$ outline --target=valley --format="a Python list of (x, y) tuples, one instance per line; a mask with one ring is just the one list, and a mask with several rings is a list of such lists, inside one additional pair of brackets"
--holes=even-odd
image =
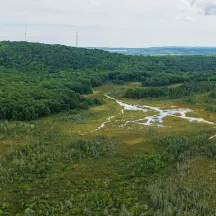
[[(196, 117), (187, 117), (193, 119), (182, 119), (180, 115), (171, 114), (167, 117), (163, 116), (162, 127), (153, 121), (151, 125), (140, 124), (140, 119), (144, 119), (151, 115), (158, 115), (159, 110), (178, 110), (178, 107), (187, 107), (197, 111), (201, 108), (187, 104), (181, 104), (176, 101), (170, 101), (169, 106), (165, 100), (153, 101), (124, 99), (124, 103), (119, 101), (123, 98), (113, 99), (122, 96), (125, 90), (135, 83), (129, 83), (123, 86), (108, 84), (95, 88), (92, 94), (85, 97), (96, 97), (101, 99), (105, 97), (105, 104), (91, 108), (90, 110), (57, 114), (27, 123), (25, 127), (19, 123), (14, 124), (8, 122), (7, 128), (14, 127), (17, 131), (20, 126), (25, 135), (21, 136), (11, 129), (9, 137), (5, 136), (5, 140), (12, 136), (19, 142), (23, 141), (33, 142), (40, 133), (40, 140), (47, 144), (37, 150), (30, 146), (36, 155), (43, 149), (43, 157), (49, 157), (50, 153), (56, 151), (63, 156), (70, 150), (70, 142), (83, 142), (83, 152), (90, 151), (91, 147), (83, 140), (97, 140), (102, 149), (95, 149), (95, 156), (85, 156), (72, 163), (64, 159), (56, 160), (57, 155), (49, 159), (52, 170), (47, 169), (45, 177), (31, 180), (26, 175), (29, 184), (25, 184), (25, 178), (17, 185), (14, 180), (6, 187), (7, 183), (3, 181), (3, 189), (0, 193), (4, 197), (4, 203), (11, 203), (8, 205), (19, 205), (19, 201), (14, 202), (14, 196), (24, 201), (26, 196), (32, 195), (38, 199), (32, 198), (24, 205), (31, 207), (35, 210), (34, 205), (48, 206), (42, 208), (54, 210), (47, 196), (52, 197), (58, 207), (55, 211), (60, 208), (59, 196), (65, 197), (67, 203), (71, 203), (77, 207), (62, 207), (77, 215), (82, 215), (82, 208), (78, 203), (79, 199), (87, 205), (91, 198), (98, 204), (103, 200), (105, 208), (101, 211), (106, 211), (106, 205), (117, 197), (122, 202), (127, 198), (127, 208), (119, 204), (119, 208), (126, 212), (133, 211), (140, 215), (144, 212), (148, 215), (152, 215), (154, 211), (151, 206), (151, 199), (160, 199), (152, 196), (158, 196), (157, 189), (169, 196), (173, 196), (173, 201), (167, 197), (172, 205), (177, 205), (174, 200), (179, 199), (183, 209), (188, 205), (187, 201), (176, 191), (180, 189), (189, 196), (194, 196), (199, 205), (204, 205), (201, 200), (205, 199), (205, 211), (209, 212), (214, 204), (214, 186), (212, 182), (214, 178), (215, 161), (209, 155), (204, 148), (200, 153), (200, 149), (195, 150), (193, 142), (197, 140), (195, 144), (201, 147), (215, 142), (215, 138), (209, 139), (216, 131), (212, 121), (211, 113), (196, 113)], [(169, 153), (174, 156), (173, 161), (170, 165), (160, 156), (166, 147), (166, 143), (177, 146)], [(154, 204), (159, 214), (165, 215), (168, 213), (159, 213), (167, 210), (159, 205)], [(140, 169), (142, 163), (150, 163), (148, 167)], [(17, 169), (27, 169), (26, 165), (21, 166), (20, 161)], [(150, 108), (145, 105), (134, 105), (137, 104), (151, 104)], [(62, 191), (62, 187), (67, 187), (67, 192)], [(206, 122), (202, 122), (199, 118), (205, 118)], [(134, 211), (134, 201), (138, 207)], [(11, 145), (7, 149), (8, 154), (10, 153)], [(188, 146), (185, 151), (186, 146), (181, 150), (183, 144)], [(113, 206), (109, 211), (114, 212)], [(197, 164), (201, 164), (198, 171)], [(21, 211), (15, 215), (22, 215)], [(30, 176), (35, 176), (29, 171)], [(19, 192), (14, 188), (19, 187)], [(86, 196), (81, 198), (81, 193)], [(92, 209), (91, 203), (88, 209)], [(37, 191), (40, 184), (41, 189)], [(168, 189), (170, 195), (166, 194)], [(154, 108), (159, 106), (164, 108)], [(41, 152), (38, 157), (42, 157)]]
[[(6, 44), (0, 49), (2, 57), (0, 71), (0, 191), (0, 215), (30, 216), (39, 215), (114, 216), (193, 216), (216, 215), (216, 177), (215, 173), (216, 165), (216, 117), (216, 88), (215, 57), (197, 56), (190, 57), (184, 56), (149, 57), (129, 56), (66, 47), (32, 44), (27, 44), (33, 48), (26, 48), (27, 43)], [(34, 50), (38, 50), (32, 66), (25, 62), (34, 55)], [(63, 64), (59, 59), (68, 63)], [(10, 51), (14, 55), (7, 55)], [(102, 60), (109, 59), (109, 63)], [(17, 57), (23, 60), (18, 62)]]

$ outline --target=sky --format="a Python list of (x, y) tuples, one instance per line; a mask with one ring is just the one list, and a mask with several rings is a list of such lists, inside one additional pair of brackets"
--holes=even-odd
[(216, 0), (5, 0), (0, 0), (0, 41), (6, 40), (17, 41), (21, 41), (25, 40), (25, 24), (27, 33), (27, 41), (54, 44), (61, 44), (75, 46), (76, 42), (76, 32), (79, 31), (79, 40), (78, 45), (82, 47), (144, 47), (167, 46), (216, 46)]

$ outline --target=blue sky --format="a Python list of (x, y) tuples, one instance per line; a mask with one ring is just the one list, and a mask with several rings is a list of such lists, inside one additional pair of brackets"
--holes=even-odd
[(75, 46), (76, 31), (79, 30), (79, 46), (98, 46), (121, 47), (135, 47), (168, 46), (178, 45), (187, 46), (216, 46), (216, 30), (215, 26), (216, 20), (216, 0), (119, 0), (16, 0), (9, 0), (5, 1), (1, 0), (0, 17), (0, 40), (24, 40), (25, 23), (27, 26), (27, 39), (32, 42), (55, 43)]

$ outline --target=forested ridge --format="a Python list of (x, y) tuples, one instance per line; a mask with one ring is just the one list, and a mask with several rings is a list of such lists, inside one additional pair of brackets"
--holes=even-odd
[[(101, 85), (106, 82), (122, 83), (132, 81), (141, 81), (144, 86), (164, 86), (172, 84), (193, 81), (216, 81), (216, 76), (213, 69), (216, 67), (216, 56), (157, 56), (153, 57), (147, 56), (128, 56), (106, 52), (104, 51), (70, 47), (59, 45), (49, 45), (36, 43), (16, 42), (0, 42), (0, 74), (1, 78), (0, 83), (1, 87), (0, 110), (0, 119), (25, 120), (29, 120), (34, 119), (65, 110), (76, 108), (88, 108), (89, 105), (100, 104), (104, 102), (95, 100), (90, 101), (81, 96), (83, 94), (88, 94), (92, 92), (92, 88)], [(163, 88), (163, 92), (168, 91)]]
[(106, 70), (124, 70), (131, 69), (134, 71), (138, 70), (160, 72), (199, 72), (214, 71), (216, 66), (215, 56), (203, 56), (205, 55), (187, 56), (128, 56), (120, 54), (112, 53), (100, 50), (70, 47), (61, 45), (51, 45), (35, 43), (17, 42), (0, 42), (0, 65), (4, 68), (12, 68), (17, 71), (28, 72), (39, 72), (43, 71), (54, 72), (61, 70), (81, 70), (85, 69)]
[[(14, 215), (19, 216), (47, 216), (51, 215), (100, 216), (216, 216), (216, 188), (215, 181), (216, 157), (215, 124), (198, 123), (201, 118), (215, 123), (216, 101), (216, 56), (128, 56), (97, 50), (45, 44), (20, 42), (6, 42), (0, 42), (0, 216)], [(166, 109), (173, 109), (173, 105), (182, 108), (194, 110), (188, 115), (197, 117), (198, 122), (191, 122), (174, 114), (164, 119), (164, 127), (150, 126), (142, 126), (140, 119), (157, 115), (157, 106)], [(145, 112), (138, 110), (123, 110), (117, 102), (104, 97), (107, 94), (128, 104), (150, 105), (156, 108)], [(132, 124), (134, 119), (139, 124)]]

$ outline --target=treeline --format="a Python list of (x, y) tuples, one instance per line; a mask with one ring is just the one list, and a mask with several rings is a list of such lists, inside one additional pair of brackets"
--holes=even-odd
[(139, 81), (143, 82), (142, 83), (142, 85), (143, 87), (148, 86), (154, 87), (161, 86), (167, 86), (169, 85), (193, 81), (194, 82), (206, 81), (211, 82), (216, 81), (216, 73), (215, 71), (209, 72), (198, 73), (193, 73), (190, 71), (187, 72), (189, 73), (175, 73), (177, 72), (169, 73), (147, 73), (149, 74)]
[(100, 105), (104, 102), (102, 100), (95, 98), (86, 98), (80, 94), (85, 94), (92, 93), (92, 87), (99, 84), (103, 81), (99, 77), (88, 79), (83, 78), (81, 79), (74, 77), (70, 74), (59, 75), (59, 77), (45, 74), (36, 75), (28, 76), (25, 74), (10, 74), (9, 76), (2, 73), (0, 76), (1, 77), (0, 84), (0, 119), (17, 120), (31, 120), (35, 119), (55, 113), (71, 109), (88, 109), (89, 106), (96, 105)]
[(168, 85), (180, 83), (187, 82), (190, 80), (189, 76), (185, 73), (178, 74), (174, 73), (155, 73), (157, 74), (152, 74), (149, 76), (144, 78), (143, 82), (142, 80), (142, 85), (143, 87), (148, 86), (156, 87), (159, 86), (168, 86)]
[(189, 82), (191, 83), (186, 83), (179, 86), (169, 87), (153, 87), (128, 89), (125, 94), (125, 97), (130, 98), (171, 98), (171, 99), (184, 97), (186, 96), (190, 96), (195, 93), (203, 93), (211, 91), (215, 89), (216, 89), (216, 83), (214, 82)]
[[(80, 95), (92, 93), (92, 88), (101, 85), (107, 81), (119, 84), (132, 81), (141, 82), (143, 86), (156, 87), (161, 88), (133, 89), (127, 91), (126, 97), (140, 98), (147, 97), (151, 97), (155, 98), (162, 97), (176, 98), (190, 95), (194, 92), (200, 92), (203, 84), (196, 89), (195, 84), (191, 85), (191, 81), (195, 82), (199, 82), (203, 81), (210, 82), (216, 81), (216, 74), (214, 71), (216, 67), (216, 56), (128, 56), (97, 50), (70, 47), (58, 45), (49, 45), (36, 43), (16, 42), (0, 42), (0, 119), (21, 120), (32, 120), (40, 117), (70, 109), (79, 108), (88, 108), (89, 105), (97, 105), (103, 102), (96, 99), (92, 100), (88, 100)], [(174, 88), (160, 87), (185, 82), (190, 84)]]
[(51, 45), (35, 43), (17, 42), (11, 42), (5, 41), (0, 43), (0, 67), (7, 69), (11, 68), (15, 71), (29, 72), (38, 72), (47, 71), (51, 73), (55, 73), (62, 70), (73, 70), (77, 71), (87, 69), (109, 71), (113, 70), (114, 71), (119, 70), (128, 71), (128, 70), (159, 73), (164, 72), (168, 73), (183, 72), (210, 72), (215, 71), (216, 65), (216, 56), (204, 56), (200, 55), (194, 56), (130, 56), (114, 53), (110, 53), (105, 51), (92, 49), (77, 48), (59, 45)]
[(79, 48), (70, 47), (59, 45), (49, 45), (36, 43), (16, 42), (0, 42), (0, 66), (3, 66), (5, 68), (12, 68), (16, 70), (28, 72), (38, 72), (47, 71), (51, 73), (57, 72), (61, 70), (78, 70), (88, 68), (88, 69), (111, 70), (118, 68), (117, 62), (119, 57), (122, 55), (113, 55), (107, 52), (98, 50), (94, 50)]

